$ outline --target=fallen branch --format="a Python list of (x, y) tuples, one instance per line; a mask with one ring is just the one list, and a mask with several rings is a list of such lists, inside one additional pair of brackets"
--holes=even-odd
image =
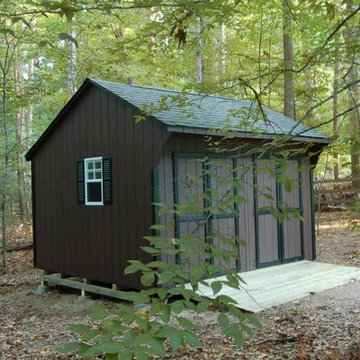
[(33, 245), (32, 243), (30, 244), (24, 245), (12, 248), (5, 250), (8, 252), (16, 251), (27, 250), (32, 249)]
[(255, 345), (262, 345), (268, 343), (278, 343), (295, 342), (296, 340), (296, 336), (292, 336), (290, 337), (274, 339), (268, 339), (255, 343)]

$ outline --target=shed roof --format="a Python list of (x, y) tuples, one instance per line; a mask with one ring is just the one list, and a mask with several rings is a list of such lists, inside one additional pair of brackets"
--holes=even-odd
[(99, 79), (87, 78), (77, 92), (64, 107), (37, 141), (26, 154), (26, 159), (30, 160), (32, 156), (55, 129), (65, 113), (70, 110), (71, 106), (87, 87), (91, 84), (101, 88), (141, 110), (147, 110), (151, 116), (167, 126), (168, 130), (174, 132), (194, 132), (198, 134), (212, 134), (217, 130), (223, 130), (235, 132), (238, 137), (252, 137), (255, 131), (262, 138), (272, 137), (276, 135), (290, 135), (299, 140), (312, 142), (329, 143), (328, 137), (324, 134), (264, 106), (259, 106), (258, 102), (246, 100), (237, 100), (233, 98), (190, 93), (184, 94), (179, 91), (112, 82)]
[[(320, 132), (268, 108), (264, 106), (260, 107), (257, 102), (248, 100), (237, 100), (232, 98), (198, 94), (183, 94), (178, 91), (149, 87), (111, 82), (98, 79), (90, 79), (91, 82), (100, 86), (107, 90), (116, 96), (130, 103), (140, 109), (146, 108), (155, 109), (151, 115), (167, 126), (177, 126), (218, 130), (225, 128), (230, 131), (236, 131), (253, 133), (254, 131), (270, 135), (282, 134), (314, 138), (327, 139), (326, 135)], [(159, 111), (155, 111), (160, 107), (165, 105), (166, 109)]]

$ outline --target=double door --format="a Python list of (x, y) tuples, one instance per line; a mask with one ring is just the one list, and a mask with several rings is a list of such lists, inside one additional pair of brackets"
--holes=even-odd
[(304, 254), (303, 225), (301, 218), (303, 213), (302, 206), (301, 175), (301, 169), (299, 160), (287, 160), (279, 164), (267, 159), (258, 159), (254, 161), (254, 184), (255, 218), (256, 260), (258, 268), (302, 259)]

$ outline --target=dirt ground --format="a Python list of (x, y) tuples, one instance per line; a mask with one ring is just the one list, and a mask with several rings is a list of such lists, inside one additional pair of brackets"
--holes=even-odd
[[(201, 348), (188, 347), (168, 356), (168, 359), (209, 359), (220, 360), (243, 359), (279, 359), (360, 360), (360, 282), (355, 280), (346, 285), (319, 293), (261, 312), (258, 316), (263, 325), (263, 329), (256, 330), (254, 338), (246, 339), (244, 346), (239, 348), (228, 338), (223, 337), (216, 326), (217, 313), (209, 311), (199, 316), (187, 311), (187, 316), (199, 324), (199, 335), (205, 345)], [(30, 250), (9, 252), (9, 273), (0, 277), (0, 359), (77, 359), (76, 355), (62, 356), (53, 351), (58, 346), (74, 340), (74, 335), (67, 330), (68, 325), (75, 323), (84, 323), (90, 320), (88, 307), (99, 301), (90, 299), (79, 301), (77, 292), (62, 288), (55, 287), (47, 294), (37, 296), (34, 292), (38, 283), (38, 271), (32, 268), (32, 255)], [(360, 230), (351, 229), (350, 225), (352, 218), (346, 213), (335, 212), (319, 214), (319, 233), (317, 237), (317, 261), (360, 267)], [(12, 234), (12, 240), (8, 247), (16, 247), (29, 241), (31, 234), (22, 228)], [(101, 299), (110, 307), (114, 307), (114, 302), (108, 299)]]

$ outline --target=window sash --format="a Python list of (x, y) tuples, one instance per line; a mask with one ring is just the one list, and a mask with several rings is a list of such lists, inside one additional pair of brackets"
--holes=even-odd
[[(85, 205), (103, 205), (104, 203), (103, 188), (103, 172), (102, 174), (103, 168), (102, 162), (103, 158), (101, 157), (95, 157), (91, 158), (86, 158), (84, 159), (85, 181)], [(89, 201), (88, 198), (88, 183), (100, 183), (101, 193), (101, 201)], [(101, 170), (101, 179), (97, 178), (89, 179), (89, 173), (92, 173), (94, 177), (96, 176), (96, 172), (100, 172)], [(101, 163), (101, 167), (99, 168), (96, 167), (96, 161)], [(89, 163), (93, 163), (93, 165), (91, 169), (87, 168)]]

